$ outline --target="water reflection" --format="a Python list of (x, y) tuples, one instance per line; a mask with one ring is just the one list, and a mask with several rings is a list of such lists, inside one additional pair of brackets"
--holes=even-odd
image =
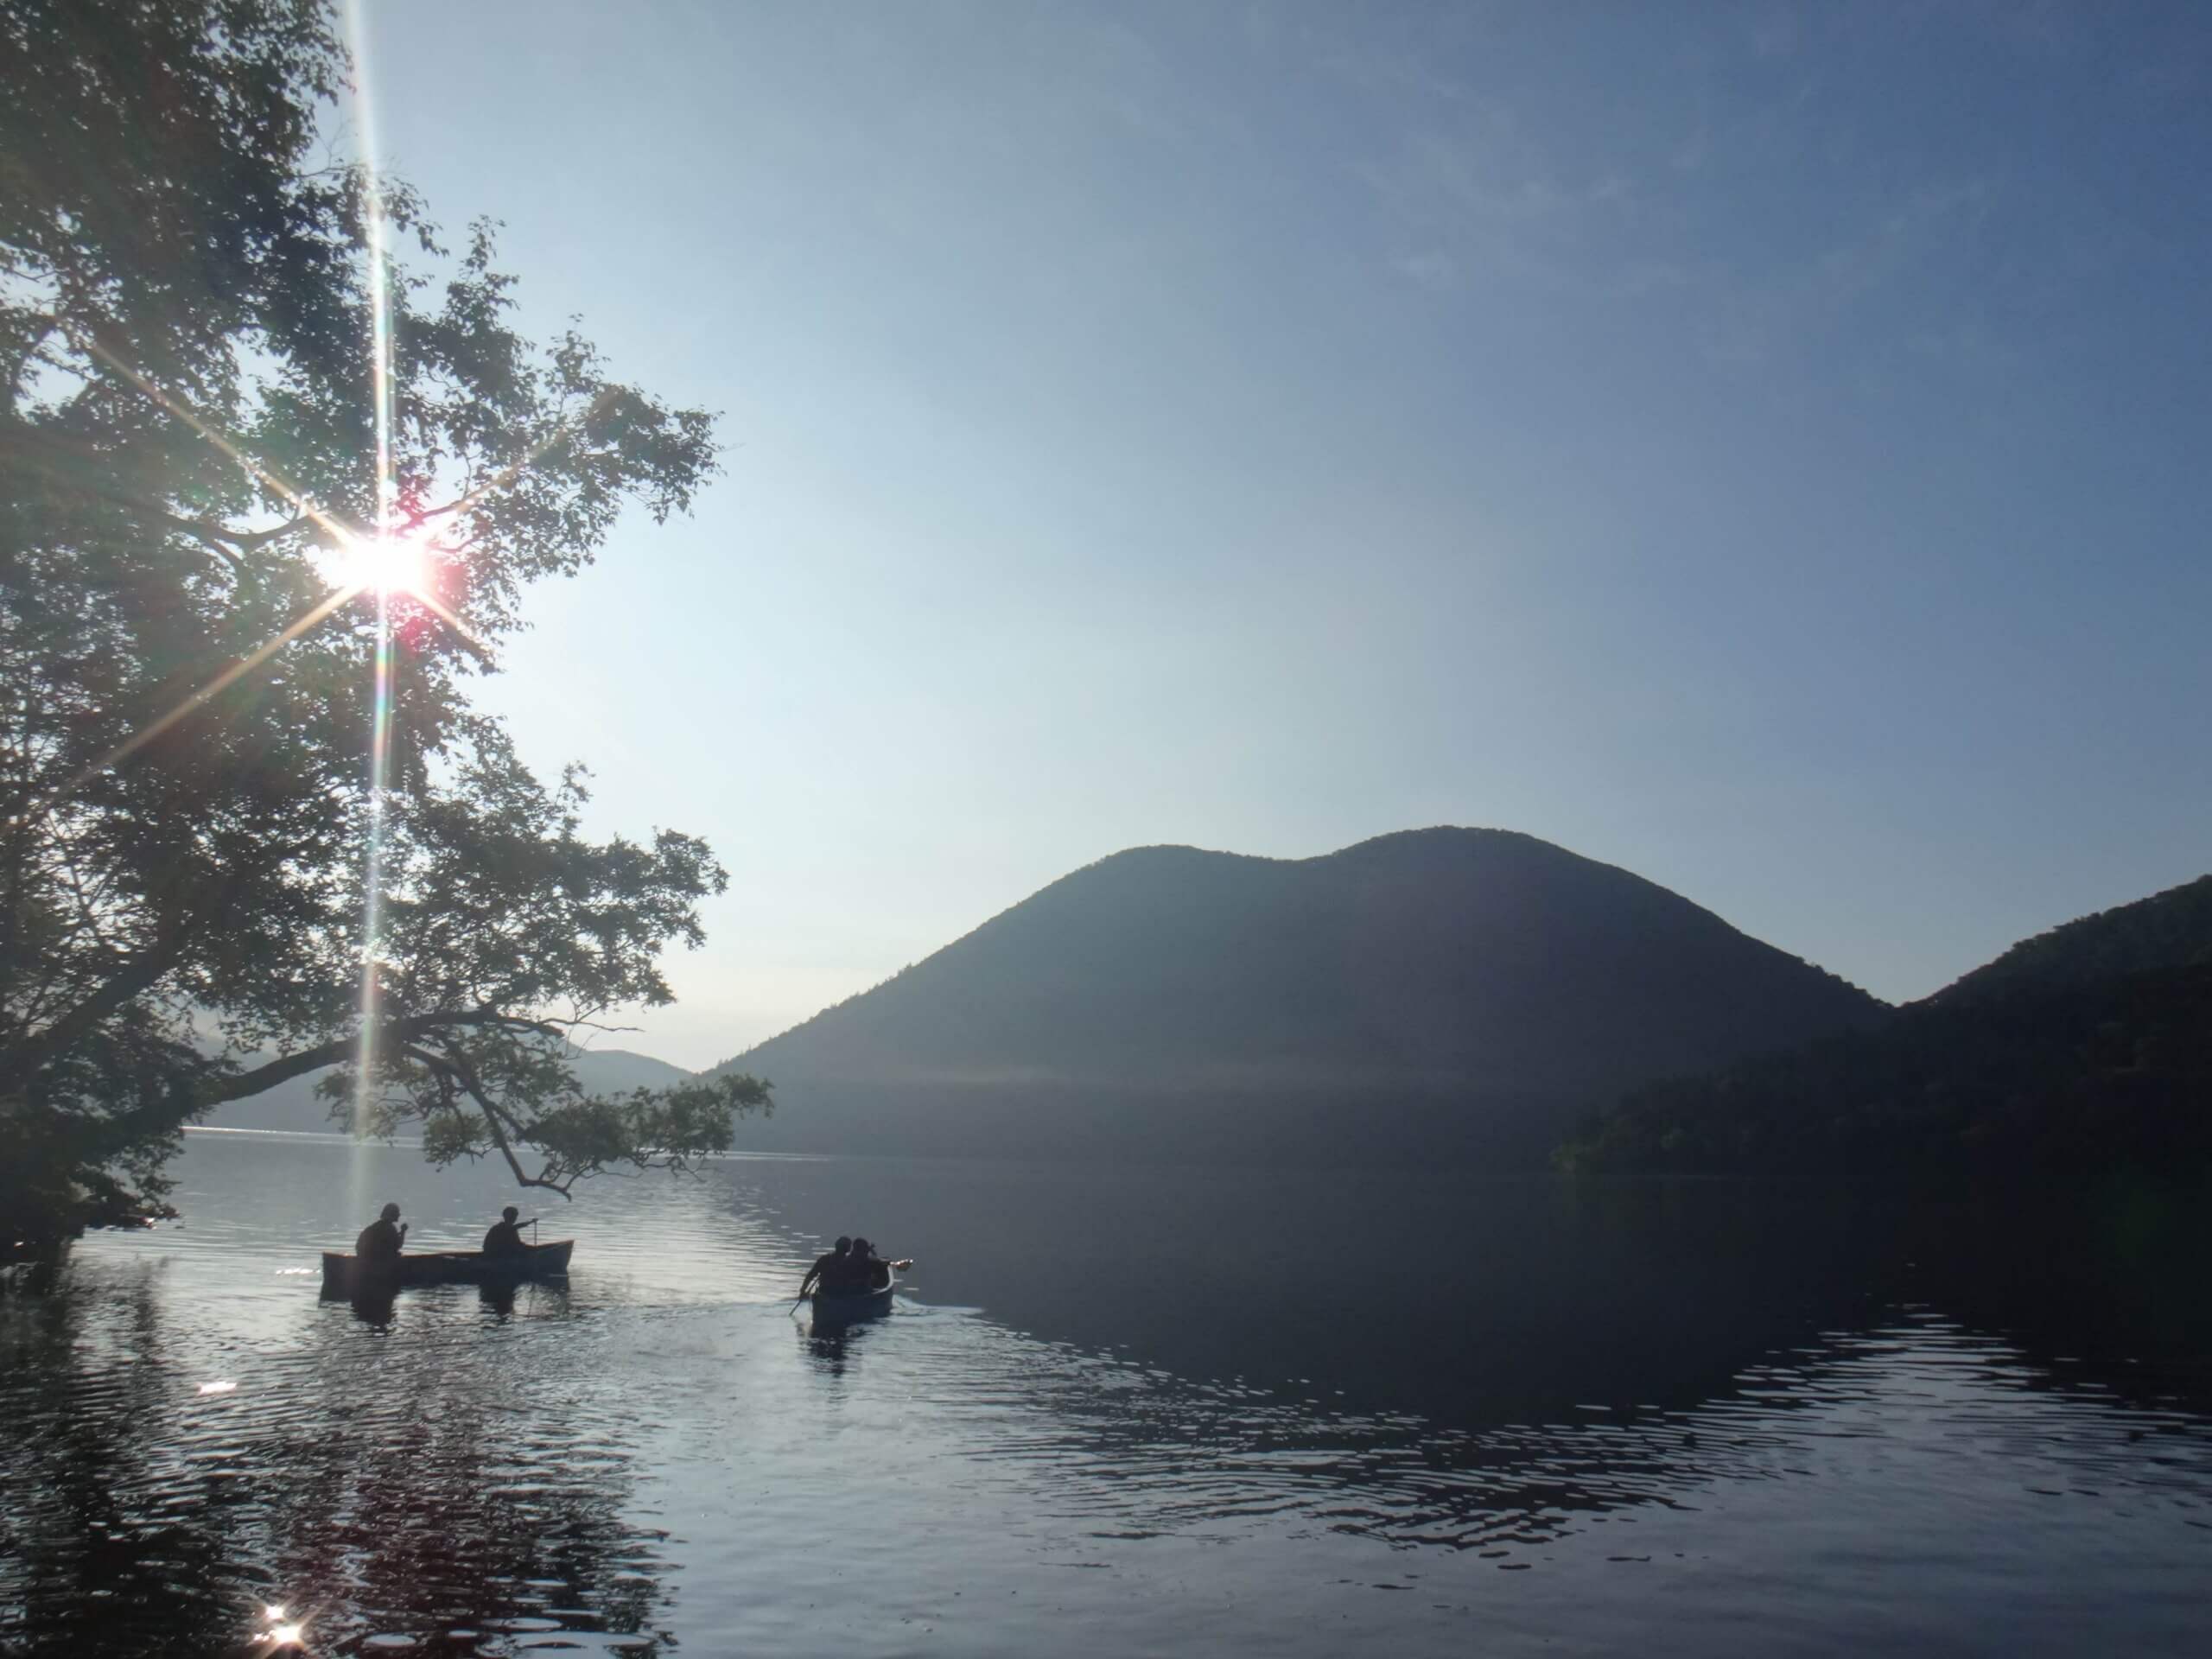
[[(250, 1223), (258, 1193), (292, 1194), (302, 1217), (334, 1213), (315, 1189), (397, 1190), (457, 1234), (486, 1195), (404, 1188), (415, 1166), (383, 1166), (373, 1187), (322, 1147), (198, 1155), (194, 1227), (158, 1238), (92, 1241), (56, 1297), (0, 1311), (0, 1649), (162, 1653), (230, 1649), (266, 1626), (265, 1606), (307, 1619), (314, 1650), (1462, 1651), (1540, 1646), (1709, 1653), (1754, 1630), (1849, 1631), (1852, 1644), (1915, 1649), (1912, 1624), (1970, 1630), (1986, 1650), (2182, 1647), (2204, 1621), (2180, 1586), (2212, 1565), (2212, 1434), (2189, 1319), (2168, 1315), (2193, 1257), (2126, 1232), (2128, 1282), (2077, 1319), (2065, 1314), (2078, 1238), (2006, 1238), (1979, 1217), (1972, 1250), (1875, 1217), (1770, 1217), (1649, 1190), (1622, 1194), (963, 1166), (719, 1166), (705, 1180), (623, 1185), (577, 1221), (577, 1263), (563, 1286), (422, 1287), (372, 1304), (319, 1301), (299, 1273), (314, 1228), (288, 1212)], [(884, 1318), (844, 1325), (787, 1300), (815, 1245), (780, 1214), (926, 1241), (928, 1270)], [(1265, 1275), (1243, 1277), (1204, 1241), (1276, 1228)], [(1442, 1274), (1391, 1273), (1401, 1237), (1453, 1236)], [(1344, 1624), (1351, 1590), (1420, 1586)], [(1868, 1579), (1911, 1586), (1891, 1617), (1866, 1605)], [(2031, 1301), (2042, 1322), (2014, 1330), (2002, 1311)]]
[(793, 1320), (802, 1351), (814, 1373), (834, 1382), (844, 1379), (849, 1366), (856, 1366), (879, 1323), (876, 1318), (858, 1320), (832, 1316), (823, 1319), (806, 1316)]
[[(1043, 1476), (1065, 1511), (1125, 1535), (1208, 1533), (1249, 1516), (1296, 1514), (1397, 1546), (1438, 1546), (1503, 1557), (1649, 1510), (1680, 1510), (1731, 1484), (1808, 1478), (1880, 1443), (1885, 1457), (1932, 1452), (2003, 1489), (2025, 1475), (2114, 1497), (2158, 1495), (2194, 1511), (2212, 1497), (2212, 1435), (2201, 1420), (2180, 1411), (2121, 1408), (2100, 1385), (2059, 1385), (2008, 1344), (1974, 1333), (1927, 1309), (1867, 1332), (1836, 1333), (1747, 1369), (1723, 1392), (1689, 1408), (1575, 1406), (1550, 1421), (1455, 1429), (1404, 1416), (1323, 1414), (1257, 1390), (1192, 1386), (1141, 1366), (1065, 1355), (1047, 1369), (1002, 1358), (987, 1399), (1010, 1389), (1036, 1412), (1024, 1433), (1003, 1435), (973, 1455)], [(1057, 1478), (1070, 1468), (1112, 1470), (1112, 1480), (1092, 1484)], [(948, 1369), (977, 1377), (971, 1358)]]
[(346, 1299), (354, 1319), (379, 1336), (387, 1332), (397, 1311), (397, 1291), (391, 1288), (363, 1287), (353, 1290)]
[[(11, 1650), (199, 1654), (238, 1650), (284, 1607), (316, 1651), (377, 1650), (404, 1637), (471, 1646), (497, 1632), (559, 1631), (569, 1645), (655, 1652), (665, 1622), (664, 1534), (626, 1519), (632, 1459), (620, 1419), (561, 1375), (550, 1355), (474, 1344), (475, 1297), (410, 1293), (405, 1312), (420, 1340), (391, 1341), (391, 1304), (327, 1306), (297, 1350), (258, 1354), (192, 1328), (168, 1308), (160, 1268), (79, 1262), (58, 1294), (0, 1319), (0, 1366), (10, 1427), (0, 1462), (10, 1536), (0, 1555), (0, 1634)], [(203, 1374), (219, 1364), (236, 1387), (207, 1393)]]
[[(8, 1436), (0, 1444), (0, 1509), (9, 1535), (0, 1552), (0, 1637), (60, 1647), (101, 1640), (119, 1608), (144, 1618), (145, 1651), (207, 1652), (233, 1640), (241, 1625), (230, 1599), (209, 1591), (220, 1555), (219, 1540), (192, 1511), (200, 1505), (147, 1473), (145, 1459), (186, 1423), (207, 1417), (214, 1408), (183, 1408), (151, 1370), (136, 1363), (137, 1343), (159, 1323), (158, 1298), (153, 1274), (129, 1274), (99, 1314), (79, 1298), (62, 1294), (0, 1306), (0, 1375), (37, 1378), (41, 1408), (11, 1397)], [(219, 1503), (219, 1486), (206, 1495)]]

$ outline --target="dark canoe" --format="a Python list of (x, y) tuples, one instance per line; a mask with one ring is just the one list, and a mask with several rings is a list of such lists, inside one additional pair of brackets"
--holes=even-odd
[(893, 1304), (895, 1286), (895, 1282), (867, 1289), (813, 1293), (810, 1299), (813, 1315), (817, 1323), (843, 1323), (872, 1317), (888, 1311)]
[(480, 1252), (425, 1252), (404, 1254), (390, 1267), (365, 1268), (351, 1253), (322, 1252), (324, 1292), (341, 1295), (364, 1289), (378, 1289), (456, 1282), (503, 1284), (566, 1275), (575, 1241), (563, 1240), (538, 1245), (525, 1245), (519, 1255), (486, 1255)]

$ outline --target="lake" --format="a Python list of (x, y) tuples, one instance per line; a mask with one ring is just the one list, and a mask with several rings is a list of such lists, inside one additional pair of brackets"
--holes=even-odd
[[(54, 1295), (0, 1303), (0, 1649), (10, 1653), (264, 1653), (278, 1606), (313, 1653), (901, 1654), (2195, 1654), (2212, 1650), (2212, 1286), (2202, 1204), (2121, 1189), (2028, 1214), (1996, 1203), (1902, 1211), (1696, 1185), (1592, 1186), (1452, 1173), (1257, 1172), (918, 1160), (749, 1158), (524, 1199), (543, 1235), (579, 1240), (567, 1286), (408, 1290), (385, 1311), (319, 1300), (316, 1250), (345, 1245), (387, 1198), (407, 1211), (410, 1248), (472, 1247), (513, 1190), (491, 1168), (434, 1173), (412, 1152), (321, 1136), (202, 1133), (177, 1165), (181, 1224), (84, 1241)], [(786, 1299), (807, 1262), (838, 1230), (918, 1259), (892, 1315), (817, 1333)]]

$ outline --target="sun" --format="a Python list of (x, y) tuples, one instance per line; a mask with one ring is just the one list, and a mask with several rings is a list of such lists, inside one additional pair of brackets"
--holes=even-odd
[(404, 536), (372, 536), (350, 538), (341, 556), (340, 575), (342, 584), (352, 588), (387, 594), (396, 593), (420, 595), (429, 589), (429, 565), (427, 549), (420, 540)]

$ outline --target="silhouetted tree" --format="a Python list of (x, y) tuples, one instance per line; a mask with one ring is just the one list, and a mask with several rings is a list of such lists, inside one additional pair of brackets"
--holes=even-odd
[[(726, 880), (703, 842), (665, 830), (645, 843), (582, 835), (581, 775), (542, 786), (467, 692), (517, 618), (523, 588), (590, 561), (624, 509), (681, 512), (716, 467), (711, 417), (611, 379), (593, 346), (572, 330), (541, 350), (510, 327), (511, 285), (483, 223), (451, 254), (405, 186), (315, 158), (317, 118), (350, 71), (331, 8), (319, 0), (0, 0), (0, 1244), (157, 1211), (181, 1126), (213, 1104), (360, 1054), (365, 1021), (373, 1039), (370, 1128), (422, 1119), (432, 1158), (501, 1153), (521, 1181), (558, 1187), (612, 1163), (674, 1162), (728, 1145), (733, 1114), (766, 1105), (766, 1087), (747, 1077), (602, 1099), (578, 1089), (563, 1039), (613, 1008), (670, 1000), (658, 958), (667, 943), (698, 944), (697, 901)], [(380, 524), (423, 561), (420, 596), (393, 593), (388, 787), (380, 804), (369, 786), (379, 601), (346, 573)], [(372, 831), (387, 893), (373, 999), (361, 995)], [(374, 372), (378, 289), (388, 295), (389, 385)], [(378, 399), (389, 409), (388, 466), (379, 467)]]

